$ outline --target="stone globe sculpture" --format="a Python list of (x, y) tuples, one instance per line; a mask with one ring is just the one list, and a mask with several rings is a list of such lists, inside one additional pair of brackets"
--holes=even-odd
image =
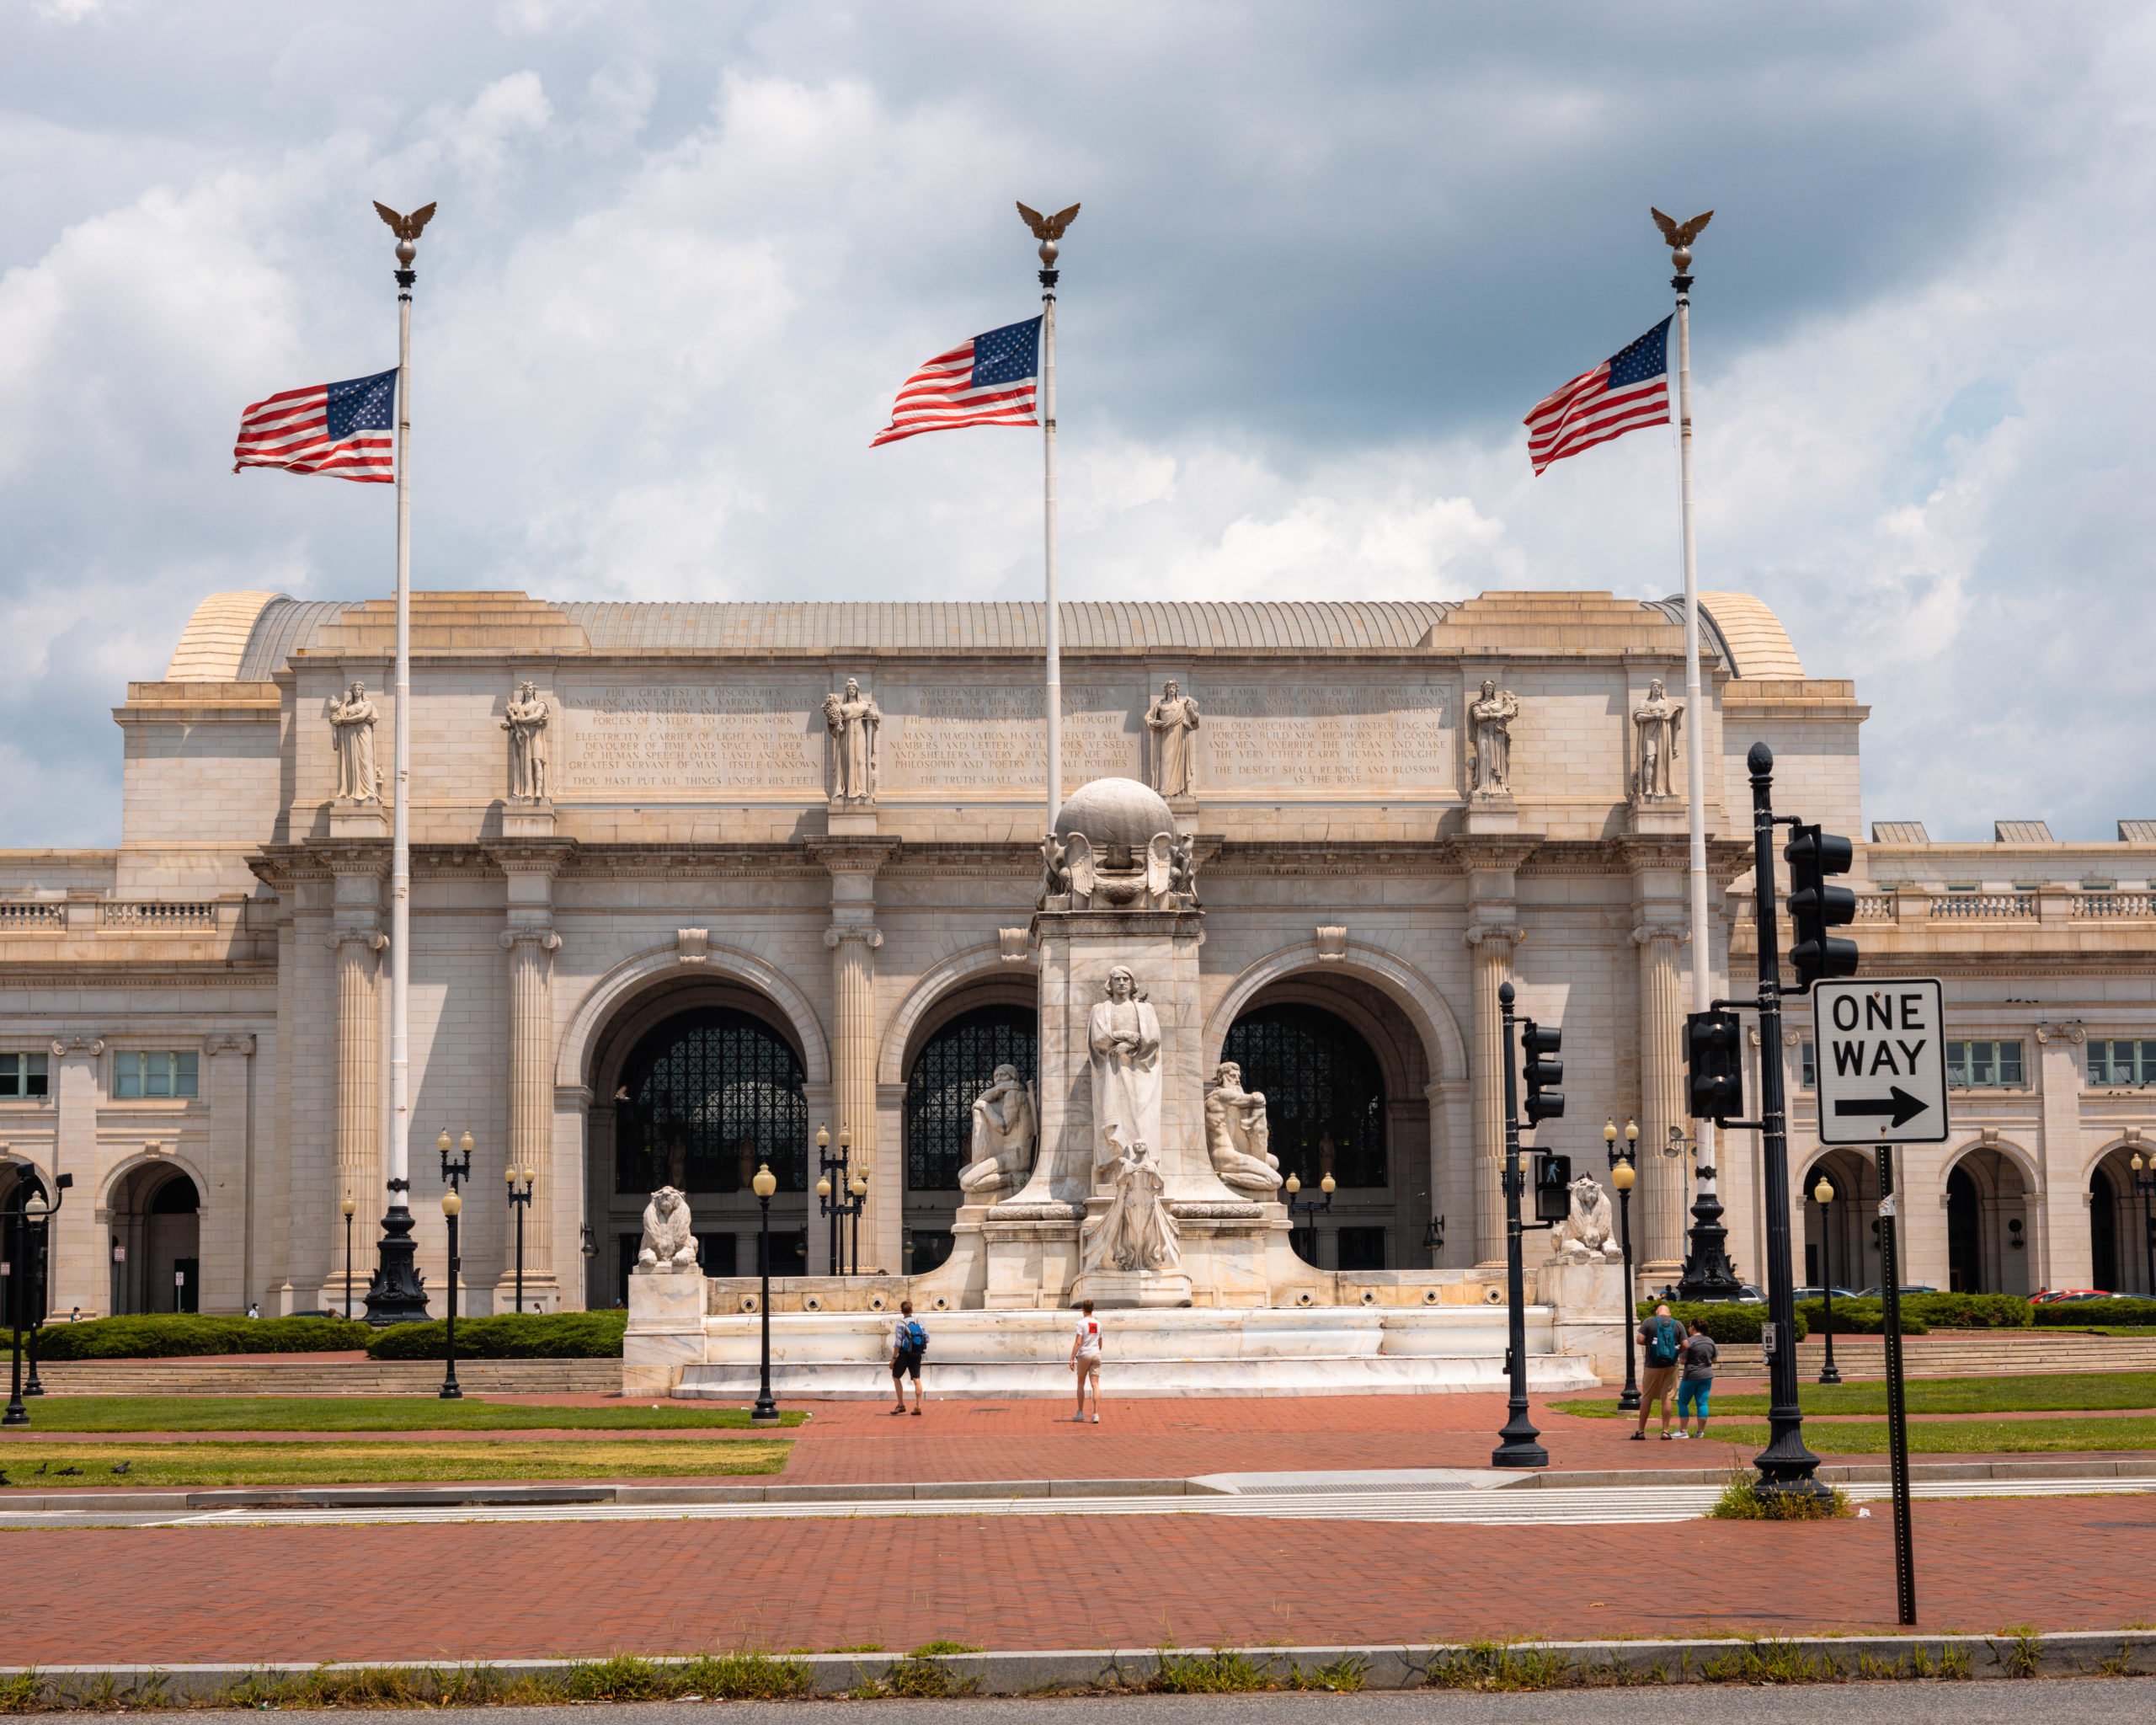
[(1049, 910), (1192, 908), (1195, 905), (1194, 871), (1188, 841), (1178, 833), (1168, 804), (1154, 788), (1130, 778), (1107, 777), (1084, 783), (1065, 801), (1043, 846), (1045, 876), (1040, 908)]

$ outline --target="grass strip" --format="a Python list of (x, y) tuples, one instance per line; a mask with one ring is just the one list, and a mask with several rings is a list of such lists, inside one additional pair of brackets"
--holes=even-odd
[(11, 1488), (38, 1491), (129, 1487), (253, 1486), (715, 1477), (773, 1474), (783, 1470), (791, 1439), (612, 1443), (595, 1439), (574, 1444), (505, 1440), (338, 1445), (210, 1442), (185, 1445), (40, 1445), (35, 1441), (12, 1443), (0, 1452), (0, 1482)]
[[(1908, 1429), (1912, 1454), (1967, 1454), (2156, 1450), (2156, 1418), (1912, 1423)], [(1838, 1455), (1883, 1455), (1888, 1450), (1888, 1423), (1807, 1419), (1802, 1430), (1806, 1445), (1815, 1451)], [(1764, 1446), (1770, 1431), (1766, 1423), (1715, 1419), (1709, 1428), (1707, 1440), (1744, 1446)]]
[[(430, 1394), (373, 1397), (47, 1396), (33, 1405), (33, 1430), (81, 1432), (312, 1431), (318, 1432), (493, 1429), (749, 1429), (750, 1409), (628, 1402), (620, 1405), (541, 1405), (474, 1399), (445, 1402)], [(782, 1424), (796, 1427), (808, 1417), (798, 1410), (782, 1411)]]
[[(2156, 1372), (2102, 1372), (1913, 1380), (1907, 1383), (1907, 1406), (1911, 1413), (1973, 1413), (2156, 1408)], [(1800, 1402), (1806, 1414), (1883, 1414), (1886, 1410), (1886, 1386), (1882, 1380), (1825, 1386), (1809, 1383), (1800, 1386)], [(1717, 1391), (1713, 1402), (1718, 1414), (1764, 1414), (1770, 1399), (1764, 1394), (1726, 1394)], [(1553, 1406), (1588, 1418), (1619, 1417), (1614, 1397), (1605, 1399), (1561, 1401)]]

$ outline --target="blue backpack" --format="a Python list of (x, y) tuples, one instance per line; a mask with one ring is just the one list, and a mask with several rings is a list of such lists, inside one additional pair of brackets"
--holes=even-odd
[(1683, 1333), (1673, 1319), (1664, 1317), (1657, 1319), (1650, 1332), (1646, 1348), (1646, 1361), (1650, 1366), (1662, 1367), (1674, 1365), (1678, 1361)]
[(917, 1319), (908, 1318), (905, 1322), (907, 1341), (907, 1351), (915, 1354), (925, 1354), (928, 1345), (927, 1332)]

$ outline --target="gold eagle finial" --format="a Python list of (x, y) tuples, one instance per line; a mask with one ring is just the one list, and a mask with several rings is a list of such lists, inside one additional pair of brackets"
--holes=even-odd
[(374, 200), (373, 207), (399, 240), (407, 243), (415, 242), (436, 211), (436, 203), (430, 202), (406, 216), (398, 213), (378, 200)]
[(1046, 216), (1019, 201), (1017, 208), (1035, 238), (1044, 243), (1059, 242), (1079, 212), (1081, 206), (1074, 204), (1050, 216)]
[(1689, 248), (1710, 222), (1714, 213), (1711, 210), (1696, 216), (1680, 224), (1657, 209), (1651, 206), (1651, 215), (1668, 246), (1673, 250)]

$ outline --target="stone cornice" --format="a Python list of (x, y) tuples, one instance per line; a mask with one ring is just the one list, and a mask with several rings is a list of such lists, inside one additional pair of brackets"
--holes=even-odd
[(804, 852), (833, 874), (874, 876), (900, 851), (903, 841), (895, 836), (875, 835), (843, 835), (810, 838), (804, 842)]
[(558, 873), (579, 847), (577, 841), (570, 838), (503, 839), (483, 846), (484, 856), (504, 873), (542, 874), (551, 877)]

